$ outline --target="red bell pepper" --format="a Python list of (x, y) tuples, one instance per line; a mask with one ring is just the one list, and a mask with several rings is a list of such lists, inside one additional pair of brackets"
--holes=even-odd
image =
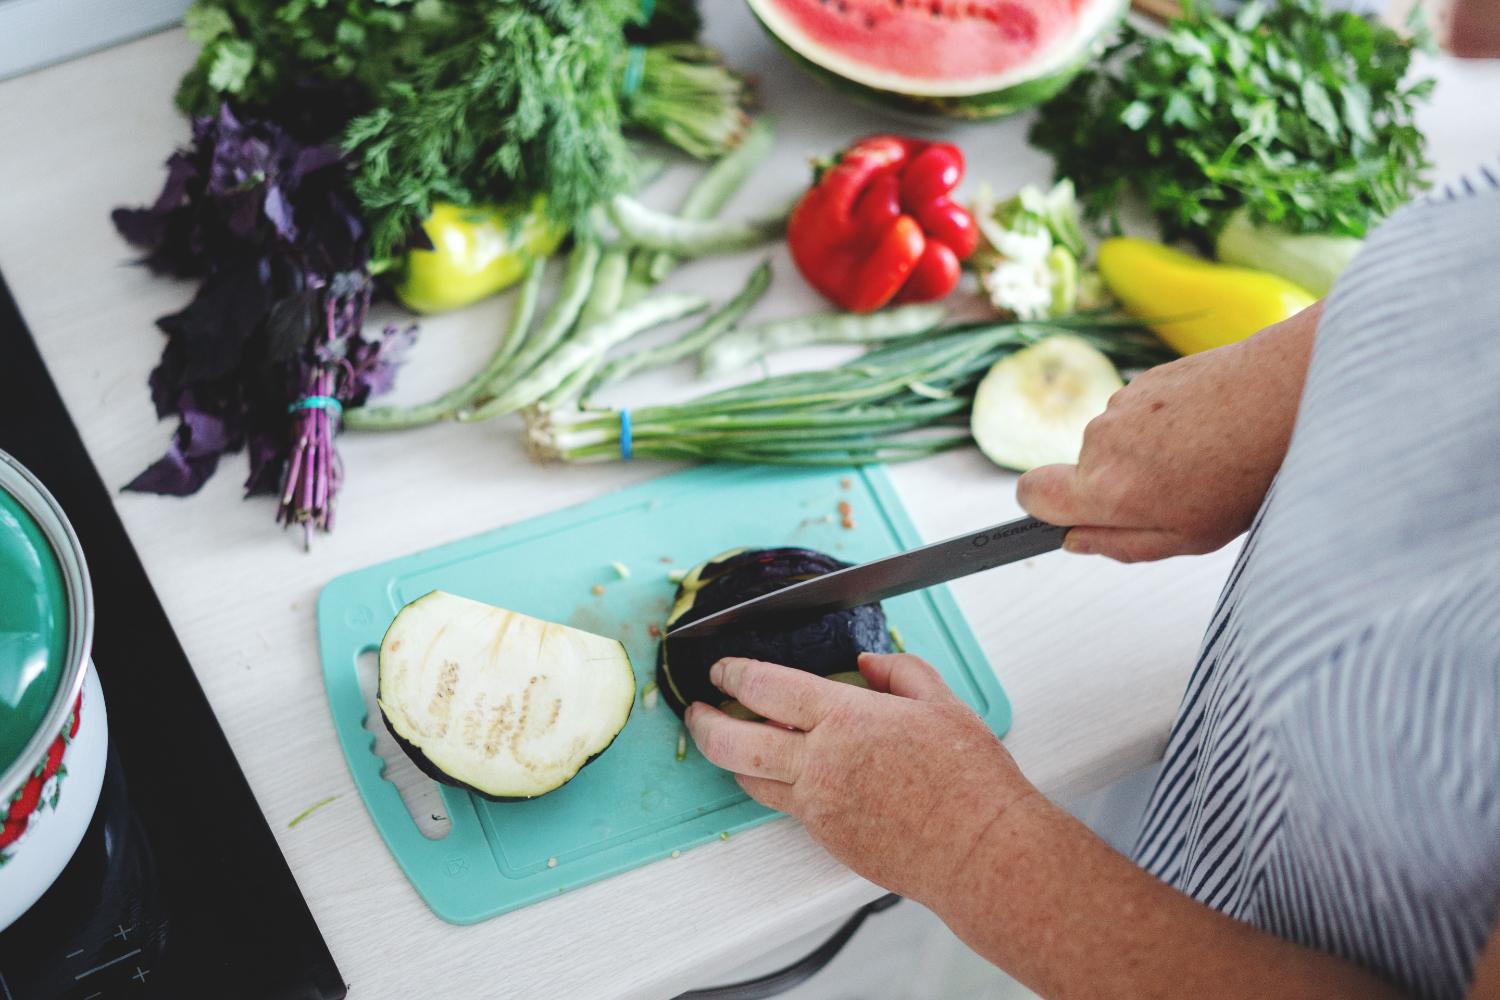
[(787, 230), (789, 249), (801, 273), (819, 292), (846, 310), (869, 313), (893, 301), (929, 301), (945, 297), (958, 285), (960, 264), (978, 245), (978, 232), (972, 216), (949, 196), (963, 175), (964, 158), (956, 146), (882, 134), (857, 141), (821, 173), (791, 213)]

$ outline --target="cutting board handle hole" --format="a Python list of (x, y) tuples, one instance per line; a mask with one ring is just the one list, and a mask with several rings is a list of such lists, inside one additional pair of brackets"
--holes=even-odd
[(370, 648), (357, 657), (357, 670), (366, 711), (364, 726), (374, 737), (375, 741), (371, 751), (384, 761), (383, 779), (395, 786), (405, 807), (419, 831), (429, 839), (438, 840), (447, 836), (452, 826), (440, 785), (422, 773), (399, 748), (384, 724), (376, 700), (378, 669), (378, 651)]

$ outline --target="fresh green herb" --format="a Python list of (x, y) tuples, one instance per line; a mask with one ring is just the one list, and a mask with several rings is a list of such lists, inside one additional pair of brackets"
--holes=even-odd
[[(738, 145), (748, 126), (746, 81), (723, 66), (716, 53), (683, 35), (699, 22), (691, 0), (645, 5), (636, 0), (283, 0), (197, 0), (185, 19), (191, 37), (204, 47), (179, 89), (178, 104), (196, 114), (210, 113), (222, 101), (263, 114), (296, 134), (322, 141), (341, 137), (357, 168), (354, 188), (370, 221), (374, 255), (383, 258), (404, 247), (436, 200), (466, 205), (547, 196), (547, 212), (566, 226), (584, 225), (589, 208), (628, 188), (634, 164), (622, 131), (630, 127), (653, 133), (699, 158), (721, 155)], [(649, 9), (657, 12), (643, 31), (638, 22)]]
[(298, 0), (198, 0), (185, 12), (184, 25), (190, 39), (202, 46), (199, 56), (178, 87), (177, 102), (183, 110), (199, 116), (213, 113), (225, 99), (239, 107), (254, 109), (290, 126), (300, 124), (317, 140), (332, 138), (349, 118), (374, 106), (387, 81), (400, 79), (421, 63), (426, 53), (458, 39), (461, 4), (446, 0)]
[(387, 87), (380, 106), (351, 123), (344, 141), (360, 163), (353, 186), (372, 219), (372, 238), (377, 256), (401, 245), (436, 197), (466, 205), (485, 195), (547, 193), (549, 212), (568, 223), (582, 218), (591, 207), (630, 185), (632, 158), (622, 133), (619, 94), (625, 49), (622, 27), (639, 10), (637, 0), (593, 0), (587, 3), (531, 2), (479, 6), (467, 37), (427, 55), (421, 65)]
[(143, 261), (152, 271), (198, 282), (197, 293), (184, 309), (157, 321), (167, 338), (161, 361), (149, 379), (157, 414), (179, 420), (167, 453), (124, 487), (129, 490), (175, 495), (195, 494), (215, 471), (224, 455), (245, 449), (251, 461), (246, 493), (279, 495), (278, 519), (285, 524), (330, 530), (342, 472), (336, 446), (337, 410), (352, 410), (391, 387), (401, 352), (411, 337), (392, 326), (382, 336), (363, 329), (373, 289), (357, 206), (346, 185), (347, 173), (336, 149), (303, 143), (273, 121), (237, 117), (227, 107), (194, 122), (192, 145), (171, 155), (162, 192), (149, 207), (116, 209), (111, 218), (123, 238), (147, 253)]
[(1054, 157), (1056, 176), (1075, 180), (1091, 218), (1111, 217), (1127, 188), (1144, 198), (1170, 240), (1184, 235), (1207, 247), (1232, 211), (1247, 205), (1255, 220), (1291, 230), (1363, 237), (1368, 228), (1424, 187), (1425, 139), (1415, 123), (1415, 106), (1434, 86), (1430, 79), (1406, 82), (1414, 45), (1386, 26), (1353, 13), (1328, 11), (1319, 0), (1248, 2), (1229, 20), (1196, 5), (1158, 37), (1129, 28), (1096, 68), (1086, 70), (1042, 110), (1029, 138)]
[(744, 84), (738, 76), (726, 70), (715, 51), (698, 43), (678, 42), (633, 49), (627, 55), (626, 73), (630, 72), (630, 59), (640, 59), (640, 85), (623, 94), (623, 113), (633, 126), (651, 131), (695, 158), (709, 159), (735, 147), (744, 136), (749, 122)]

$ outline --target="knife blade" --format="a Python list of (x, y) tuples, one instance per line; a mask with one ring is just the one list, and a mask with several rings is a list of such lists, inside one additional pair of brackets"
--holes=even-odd
[(1055, 550), (1060, 547), (1068, 529), (1027, 516), (890, 556), (821, 575), (771, 592), (670, 629), (666, 638), (702, 637), (777, 615), (819, 615), (872, 603)]

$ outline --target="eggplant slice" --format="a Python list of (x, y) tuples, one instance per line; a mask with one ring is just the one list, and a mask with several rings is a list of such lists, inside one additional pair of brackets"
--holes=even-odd
[(416, 765), (434, 779), (498, 801), (533, 798), (561, 787), (609, 746), (626, 724), (635, 698), (635, 680), (628, 654), (621, 642), (436, 590), (400, 609), (380, 646), (377, 700), (386, 726)]
[[(860, 652), (888, 653), (894, 650), (882, 607), (876, 603), (824, 615), (730, 628), (702, 638), (662, 639), (658, 650), (657, 683), (663, 699), (680, 717), (694, 700), (714, 704), (739, 717), (755, 717), (735, 701), (727, 701), (708, 679), (712, 663), (728, 655), (781, 663), (841, 681), (863, 685), (857, 662)], [(803, 548), (733, 549), (693, 568), (679, 584), (676, 601), (667, 621), (667, 628), (688, 623), (744, 601), (850, 565), (823, 553)]]

